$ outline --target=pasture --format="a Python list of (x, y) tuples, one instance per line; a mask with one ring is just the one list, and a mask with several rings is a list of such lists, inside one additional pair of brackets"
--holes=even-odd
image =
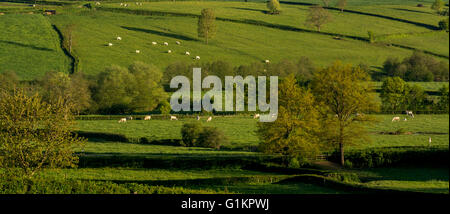
[[(406, 57), (412, 53), (412, 48), (447, 57), (439, 57), (440, 60), (448, 60), (448, 33), (437, 31), (436, 26), (441, 17), (433, 13), (429, 6), (431, 1), (421, 1), (425, 6), (420, 8), (416, 7), (416, 1), (348, 1), (348, 10), (342, 13), (331, 8), (332, 21), (323, 27), (321, 33), (305, 25), (306, 18), (311, 1), (303, 1), (281, 2), (283, 12), (276, 16), (266, 14), (266, 4), (260, 0), (248, 2), (224, 1), (167, 1), (145, 2), (140, 6), (128, 1), (129, 7), (121, 7), (119, 3), (105, 2), (93, 9), (79, 8), (82, 3), (76, 3), (62, 7), (54, 6), (59, 13), (51, 16), (33, 15), (28, 18), (39, 17), (33, 20), (52, 24), (63, 30), (67, 24), (75, 24), (74, 33), (74, 51), (79, 61), (80, 70), (87, 74), (97, 74), (113, 64), (127, 66), (136, 61), (141, 61), (158, 66), (161, 70), (171, 63), (181, 61), (194, 63), (197, 55), (201, 57), (200, 62), (209, 62), (219, 60), (230, 62), (234, 66), (243, 65), (268, 59), (272, 62), (277, 62), (283, 59), (297, 59), (302, 56), (307, 56), (318, 66), (325, 66), (336, 60), (354, 64), (364, 63), (377, 72), (388, 56)], [(8, 38), (22, 38), (20, 49), (26, 48), (22, 55), (2, 64), (0, 70), (15, 70), (22, 79), (31, 79), (50, 70), (66, 71), (70, 70), (70, 59), (62, 54), (58, 44), (60, 40), (56, 37), (43, 41), (35, 39), (31, 34), (8, 28)], [(217, 17), (218, 33), (207, 46), (197, 35), (197, 18), (202, 8), (214, 8)], [(5, 26), (7, 20), (18, 26), (25, 26), (27, 14), (7, 14), (0, 19), (0, 26)], [(371, 44), (367, 42), (367, 31), (373, 31), (379, 43)], [(47, 27), (42, 27), (38, 29), (50, 35), (56, 36), (54, 29)], [(16, 45), (2, 49), (6, 58), (8, 52), (17, 48), (18, 41), (14, 41)], [(50, 56), (48, 52), (58, 53), (63, 60)], [(16, 3), (5, 3), (0, 9), (11, 7)], [(36, 62), (36, 58), (46, 59), (42, 62)], [(390, 42), (404, 47), (390, 46)], [(117, 35), (123, 37), (121, 41), (116, 40)], [(35, 63), (31, 66), (20, 61)], [(191, 52), (191, 56), (183, 55), (187, 51)], [(168, 41), (169, 46), (161, 45)], [(174, 43), (180, 41), (180, 46)], [(109, 42), (114, 46), (108, 47)], [(336, 36), (342, 38), (337, 41)]]
[(49, 20), (41, 15), (37, 14), (8, 14), (0, 17), (0, 28), (2, 32), (0, 35), (0, 72), (9, 71), (14, 71), (21, 79), (30, 80), (41, 77), (46, 71), (54, 71), (69, 72), (70, 62), (70, 58), (65, 55), (60, 45), (60, 39), (58, 35), (54, 30)]
[[(397, 122), (391, 122), (393, 115), (374, 115), (378, 122), (367, 127), (370, 134), (371, 141), (361, 143), (359, 148), (399, 146), (424, 146), (428, 145), (428, 138), (432, 137), (432, 145), (448, 145), (449, 137), (449, 115), (416, 115), (414, 119), (400, 114), (401, 121)], [(153, 119), (149, 121), (139, 120), (128, 121), (125, 123), (119, 123), (115, 120), (79, 120), (77, 124), (77, 129), (81, 131), (92, 132), (113, 133), (122, 134), (131, 139), (137, 139), (143, 137), (153, 140), (170, 139), (181, 139), (181, 126), (185, 123), (197, 121), (194, 117), (188, 117), (175, 121), (171, 121), (168, 119)], [(250, 115), (248, 116), (214, 116), (212, 122), (206, 123), (206, 116), (199, 122), (206, 126), (219, 127), (230, 140), (230, 145), (223, 145), (232, 148), (241, 148), (247, 146), (258, 146), (259, 140), (255, 132), (257, 128), (258, 119), (253, 119)], [(401, 134), (397, 135), (389, 134), (401, 130)], [(402, 121), (405, 117), (409, 121)]]
[[(311, 5), (319, 0), (301, 0), (281, 1), (282, 12), (278, 15), (268, 15), (265, 0), (235, 1), (231, 0), (213, 1), (145, 1), (139, 6), (129, 1), (126, 8), (114, 1), (103, 1), (98, 5), (91, 1), (69, 1), (50, 0), (47, 5), (41, 5), (34, 9), (25, 3), (0, 3), (0, 72), (15, 71), (21, 80), (30, 81), (41, 78), (48, 71), (73, 72), (72, 57), (76, 58), (78, 72), (83, 72), (89, 79), (112, 65), (127, 67), (137, 61), (155, 65), (162, 71), (174, 62), (204, 63), (222, 60), (235, 66), (263, 63), (267, 58), (272, 64), (285, 59), (296, 60), (303, 56), (310, 58), (318, 69), (338, 60), (355, 65), (364, 64), (375, 74), (379, 74), (387, 57), (394, 56), (402, 59), (411, 55), (414, 50), (423, 51), (439, 60), (449, 62), (449, 33), (438, 29), (438, 22), (444, 18), (429, 8), (434, 0), (349, 0), (344, 12), (340, 12), (333, 1), (328, 7), (333, 20), (322, 27), (320, 32), (304, 24)], [(0, 193), (19, 193), (27, 189), (32, 193), (138, 193), (181, 193), (188, 194), (211, 193), (284, 194), (331, 194), (393, 192), (449, 193), (448, 166), (410, 163), (372, 168), (345, 168), (320, 165), (317, 159), (311, 165), (280, 164), (290, 161), (278, 156), (264, 154), (256, 150), (260, 141), (256, 133), (258, 120), (249, 115), (240, 114), (227, 116), (213, 115), (212, 121), (206, 123), (206, 114), (198, 122), (195, 115), (176, 115), (180, 120), (170, 121), (168, 115), (153, 115), (151, 120), (131, 120), (120, 124), (117, 118), (130, 115), (105, 115), (87, 115), (76, 121), (74, 131), (92, 135), (84, 146), (74, 149), (80, 160), (78, 168), (45, 169), (38, 177), (43, 183), (34, 188), (3, 189), (6, 184), (0, 179)], [(368, 138), (346, 148), (347, 154), (374, 149), (385, 150), (377, 160), (388, 162), (412, 153), (418, 156), (448, 152), (449, 140), (449, 114), (418, 114), (413, 118), (405, 115), (373, 114), (377, 122), (367, 126)], [(181, 140), (181, 126), (191, 122), (219, 128), (230, 142), (219, 149), (181, 146), (175, 143)], [(198, 17), (202, 8), (213, 8), (216, 15), (217, 35), (206, 44), (198, 35), (197, 28)], [(57, 32), (74, 23), (72, 56), (62, 49), (62, 38)], [(409, 82), (420, 86), (434, 95), (449, 82)], [(101, 138), (107, 135), (123, 135), (124, 141)], [(56, 9), (57, 15), (42, 15), (42, 9)], [(375, 43), (368, 42), (368, 30), (375, 34)], [(401, 121), (392, 122), (392, 118), (399, 116)], [(377, 90), (381, 87), (381, 82), (375, 82)], [(364, 158), (370, 159), (368, 153), (363, 153)], [(425, 7), (416, 7), (420, 3)]]

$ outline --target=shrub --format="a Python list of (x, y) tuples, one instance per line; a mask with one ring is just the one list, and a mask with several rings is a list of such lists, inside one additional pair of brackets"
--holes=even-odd
[(439, 22), (439, 28), (442, 30), (444, 30), (448, 32), (449, 30), (449, 18), (442, 20)]
[(201, 133), (202, 133), (203, 129), (203, 128), (200, 123), (193, 122), (193, 123), (184, 124), (182, 127), (181, 131), (183, 147), (184, 146), (190, 147), (197, 146), (197, 142)]
[(205, 127), (201, 133), (200, 133), (197, 143), (198, 141), (198, 146), (203, 147), (219, 149), (222, 145), (226, 144), (228, 140), (227, 139), (222, 131), (215, 127)]
[[(374, 148), (359, 150), (354, 150), (348, 151), (346, 155), (346, 159), (352, 163), (352, 167), (356, 167), (360, 168), (383, 167), (394, 165), (405, 164), (410, 165), (425, 164), (440, 165), (447, 164), (441, 161), (448, 158), (449, 151), (448, 147), (420, 147), (416, 146), (414, 147), (396, 147), (378, 148)], [(339, 152), (334, 152), (329, 159), (330, 161), (339, 162)]]
[(350, 183), (360, 183), (360, 180), (357, 174), (355, 173), (343, 172), (339, 172), (341, 173), (331, 173), (327, 174), (327, 177), (331, 178), (331, 179), (343, 182)]

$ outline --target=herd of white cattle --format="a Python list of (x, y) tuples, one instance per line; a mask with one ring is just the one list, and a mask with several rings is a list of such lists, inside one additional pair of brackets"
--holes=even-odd
[[(131, 116), (128, 117), (120, 118), (118, 122), (121, 123), (126, 123), (128, 121), (133, 120), (133, 117)], [(169, 118), (169, 120), (177, 120), (179, 119), (175, 116), (171, 115)], [(152, 117), (148, 115), (146, 116), (145, 116), (143, 120), (151, 120), (152, 118)], [(214, 117), (210, 116), (206, 119), (206, 122), (211, 122), (213, 118)], [(260, 117), (260, 114), (257, 114), (253, 115), (253, 118), (256, 119)], [(200, 118), (202, 117), (198, 116), (195, 118), (199, 121), (202, 119)]]
[[(413, 111), (406, 111), (406, 115), (412, 117), (410, 118), (414, 118), (414, 116)], [(397, 122), (401, 120), (402, 119), (398, 116), (394, 117), (393, 116), (392, 122), (396, 122), (397, 120)], [(406, 116), (403, 120), (403, 121), (407, 121), (407, 120)]]
[[(186, 51), (185, 50), (184, 55), (190, 56), (192, 54), (188, 51)], [(162, 45), (165, 46), (169, 46), (169, 42), (163, 42)], [(169, 54), (173, 53), (174, 52), (170, 49), (165, 52)], [(116, 38), (117, 41), (121, 41), (122, 39), (122, 37), (118, 36)], [(151, 44), (154, 45), (158, 45), (158, 42), (154, 41), (152, 41)], [(200, 60), (200, 56), (199, 57), (198, 55), (193, 58), (195, 60)], [(107, 43), (108, 48), (109, 47), (113, 46), (113, 43), (112, 44), (111, 42)], [(181, 45), (181, 42), (179, 41), (175, 41), (176, 46), (177, 45)], [(137, 49), (135, 52), (136, 54), (140, 54), (141, 52), (141, 51)], [(269, 60), (266, 60), (266, 63), (269, 63)]]

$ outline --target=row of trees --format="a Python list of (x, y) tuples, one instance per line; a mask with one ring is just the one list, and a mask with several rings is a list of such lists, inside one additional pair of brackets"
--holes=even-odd
[(374, 121), (372, 117), (362, 113), (376, 111), (380, 108), (374, 97), (374, 85), (368, 84), (370, 77), (363, 69), (339, 62), (335, 62), (331, 67), (321, 69), (314, 73), (310, 88), (300, 86), (294, 76), (290, 75), (283, 80), (279, 86), (279, 108), (277, 120), (271, 123), (258, 123), (258, 133), (262, 141), (260, 148), (263, 152), (271, 154), (280, 154), (295, 160), (313, 157), (324, 149), (337, 148), (340, 153), (342, 166), (345, 161), (344, 155), (345, 147), (361, 141), (366, 136), (363, 125), (368, 122)]
[(385, 61), (383, 65), (383, 69), (389, 77), (399, 77), (405, 80), (410, 81), (449, 81), (449, 66), (448, 62), (443, 61), (439, 61), (435, 58), (431, 56), (425, 54), (421, 52), (416, 51), (412, 55), (401, 60), (397, 57), (390, 57)]
[(167, 112), (167, 101), (168, 96), (163, 87), (161, 82), (163, 74), (159, 69), (152, 65), (148, 65), (141, 62), (135, 62), (127, 68), (116, 66), (110, 66), (97, 75), (88, 77), (80, 72), (71, 75), (61, 72), (48, 72), (40, 79), (27, 84), (21, 84), (14, 73), (8, 72), (0, 74), (0, 89), (10, 93), (20, 87), (29, 95), (38, 93), (43, 101), (52, 105), (61, 102), (64, 106), (68, 106), (71, 113), (75, 114), (96, 112), (109, 114), (126, 113), (136, 111), (150, 111), (161, 105), (161, 108)]
[(223, 80), (225, 76), (234, 76), (239, 75), (244, 77), (249, 75), (256, 76), (278, 76), (282, 78), (287, 76), (290, 74), (294, 74), (299, 81), (305, 84), (311, 80), (315, 67), (314, 63), (308, 57), (301, 57), (297, 60), (282, 60), (277, 63), (270, 63), (270, 64), (259, 62), (253, 63), (249, 65), (243, 65), (235, 67), (226, 61), (220, 61), (201, 63), (195, 63), (177, 62), (169, 65), (165, 70), (163, 80), (164, 84), (168, 84), (173, 77), (179, 75), (183, 75), (191, 79), (192, 77), (192, 70), (194, 67), (198, 67), (202, 68), (202, 76), (213, 75), (217, 76)]
[(409, 84), (400, 78), (398, 77), (389, 77), (384, 80), (381, 90), (380, 97), (382, 101), (382, 107), (385, 112), (396, 112), (408, 110), (419, 111), (435, 111), (435, 110), (448, 112), (449, 106), (448, 98), (450, 97), (448, 93), (449, 89), (447, 85), (444, 85), (439, 91), (439, 95), (437, 100), (433, 99), (429, 96), (427, 94), (423, 88), (418, 85), (414, 84), (413, 85)]

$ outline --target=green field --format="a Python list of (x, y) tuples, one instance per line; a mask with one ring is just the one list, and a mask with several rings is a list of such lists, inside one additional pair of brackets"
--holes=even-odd
[[(346, 11), (340, 12), (335, 8), (328, 8), (333, 20), (319, 31), (304, 24), (311, 3), (323, 3), (317, 0), (293, 0), (281, 2), (282, 12), (278, 15), (267, 15), (266, 0), (236, 1), (232, 0), (176, 1), (145, 0), (142, 7), (128, 1), (129, 7), (121, 7), (119, 1), (104, 1), (95, 7), (93, 1), (68, 1), (50, 0), (48, 5), (39, 5), (34, 9), (27, 3), (0, 2), (0, 72), (15, 71), (22, 80), (33, 80), (50, 71), (73, 72), (72, 58), (63, 51), (57, 29), (63, 30), (66, 25), (75, 24), (74, 33), (73, 55), (78, 61), (76, 67), (90, 78), (112, 65), (127, 66), (137, 61), (155, 65), (162, 70), (174, 62), (203, 63), (219, 60), (229, 62), (232, 66), (247, 65), (269, 59), (272, 64), (285, 59), (296, 60), (303, 56), (310, 58), (318, 68), (339, 60), (356, 65), (365, 63), (373, 72), (380, 72), (387, 57), (405, 58), (411, 55), (415, 49), (423, 51), (439, 60), (449, 61), (449, 33), (437, 29), (438, 22), (444, 18), (429, 8), (434, 0), (348, 0)], [(303, 168), (283, 165), (284, 157), (263, 154), (256, 149), (260, 141), (256, 133), (258, 121), (249, 114), (214, 116), (212, 122), (206, 122), (207, 115), (202, 115), (201, 125), (216, 127), (223, 131), (230, 142), (219, 149), (180, 146), (174, 142), (181, 140), (181, 128), (184, 123), (197, 122), (194, 115), (176, 115), (180, 119), (172, 122), (164, 115), (154, 115), (150, 121), (133, 120), (122, 123), (105, 115), (86, 115), (77, 120), (74, 131), (99, 136), (87, 138), (86, 146), (74, 149), (80, 160), (78, 168), (46, 169), (36, 177), (46, 182), (33, 193), (54, 193), (50, 184), (55, 180), (56, 192), (103, 193), (109, 191), (101, 188), (115, 187), (118, 193), (177, 193), (316, 194), (372, 193), (378, 191), (398, 191), (449, 194), (449, 168), (438, 160), (436, 166), (426, 163), (382, 166), (377, 168), (340, 168), (327, 161), (314, 160)], [(389, 151), (382, 154), (399, 154), (427, 155), (436, 150), (449, 150), (449, 114), (418, 114), (411, 118), (405, 115), (375, 114), (377, 122), (367, 126), (368, 139), (346, 148), (347, 154), (379, 149)], [(197, 34), (198, 16), (203, 8), (213, 8), (217, 17), (217, 34), (207, 45)], [(421, 86), (434, 96), (446, 82), (409, 82)], [(345, 181), (333, 177), (334, 173), (356, 175), (359, 180)], [(76, 182), (98, 182), (99, 190), (93, 190), (89, 183), (78, 191)], [(106, 135), (124, 135), (125, 141), (102, 138)], [(42, 15), (42, 9), (57, 9), (57, 15)], [(376, 43), (368, 43), (368, 30), (375, 34)], [(400, 122), (391, 122), (394, 116), (402, 117)], [(31, 189), (27, 186), (22, 189), (19, 184), (18, 192)], [(375, 82), (376, 89), (380, 89), (382, 82)], [(91, 2), (92, 9), (82, 6)], [(116, 119), (126, 115), (111, 115)], [(0, 178), (0, 193), (4, 184)], [(202, 60), (194, 60), (194, 56), (200, 56)], [(52, 5), (60, 3), (68, 4), (64, 6)], [(414, 152), (400, 153), (407, 149)], [(184, 55), (187, 50), (191, 56)], [(334, 1), (329, 7), (335, 7)], [(420, 3), (425, 7), (416, 7)]]
[[(396, 146), (421, 146), (428, 145), (428, 138), (432, 136), (432, 145), (448, 145), (449, 137), (449, 115), (418, 115), (414, 118), (408, 118), (409, 121), (391, 122), (393, 115), (376, 115), (376, 118), (379, 122), (367, 127), (370, 134), (371, 142), (363, 142), (358, 148)], [(78, 130), (90, 132), (97, 132), (123, 134), (128, 138), (136, 138), (146, 137), (153, 140), (166, 139), (181, 139), (180, 129), (184, 123), (197, 121), (193, 118), (182, 118), (177, 121), (162, 120), (158, 119), (148, 121), (136, 120), (125, 123), (119, 123), (115, 120), (79, 120), (77, 126)], [(260, 142), (255, 132), (257, 121), (250, 116), (246, 116), (226, 117), (216, 116), (211, 123), (206, 123), (205, 118), (201, 121), (204, 125), (218, 127), (223, 131), (230, 141), (230, 145), (225, 146), (230, 147), (255, 146)], [(412, 132), (411, 133), (399, 135), (389, 135), (388, 132), (394, 132), (401, 129), (404, 132)], [(398, 115), (403, 119), (406, 115)]]
[(57, 32), (53, 29), (49, 20), (41, 15), (19, 14), (12, 14), (8, 15), (4, 15), (0, 17), (0, 29), (2, 29), (0, 36), (0, 72), (9, 71), (15, 71), (19, 77), (29, 80), (40, 77), (47, 71), (54, 71), (69, 72), (70, 63), (70, 59), (66, 56), (61, 48)]
[[(21, 41), (13, 41), (15, 45), (8, 43), (0, 54), (1, 58), (14, 57), (6, 54), (20, 43), (20, 48), (25, 48), (23, 53), (0, 64), (0, 72), (7, 70), (15, 70), (22, 79), (31, 79), (50, 70), (68, 71), (71, 61), (63, 55), (58, 45), (59, 41), (53, 29), (48, 26), (50, 22), (62, 30), (66, 24), (76, 24), (75, 33), (74, 52), (80, 60), (80, 70), (88, 74), (96, 74), (113, 64), (127, 66), (136, 61), (154, 64), (163, 69), (169, 64), (180, 61), (194, 62), (193, 57), (197, 55), (201, 57), (200, 63), (220, 60), (227, 61), (236, 66), (262, 61), (266, 59), (275, 62), (285, 59), (297, 59), (303, 55), (312, 59), (316, 66), (325, 66), (336, 60), (356, 64), (365, 63), (377, 71), (388, 56), (406, 57), (411, 54), (412, 50), (377, 43), (373, 44), (353, 38), (367, 39), (367, 31), (373, 31), (380, 41), (397, 44), (446, 56), (440, 60), (448, 60), (448, 33), (436, 31), (437, 22), (442, 18), (432, 12), (429, 1), (419, 1), (426, 6), (421, 8), (415, 7), (417, 1), (357, 1), (348, 1), (348, 12), (341, 13), (336, 10), (330, 10), (333, 17), (332, 22), (324, 26), (320, 33), (304, 24), (308, 11), (309, 5), (289, 4), (282, 2), (282, 14), (275, 16), (265, 14), (266, 8), (265, 3), (261, 1), (244, 2), (228, 1), (176, 1), (146, 2), (140, 7), (131, 2), (127, 8), (122, 7), (117, 3), (104, 2), (95, 10), (73, 6), (57, 7), (58, 14), (51, 16), (16, 14), (5, 14), (0, 21), (0, 26), (13, 25), (21, 26), (33, 17), (40, 17), (32, 20), (48, 27), (39, 27), (41, 32), (21, 32), (30, 28), (21, 29), (8, 28), (8, 38), (21, 38)], [(218, 29), (217, 36), (207, 45), (197, 37), (197, 18), (191, 16), (199, 15), (201, 8), (214, 8), (216, 13)], [(33, 33), (44, 35), (53, 35), (52, 39), (39, 40), (34, 38)], [(134, 10), (159, 12), (158, 14), (134, 15)], [(102, 10), (119, 8), (127, 12), (106, 12)], [(351, 37), (338, 40), (332, 39), (336, 34)], [(0, 9), (12, 7), (13, 3), (5, 3)], [(53, 50), (54, 54), (58, 53), (58, 57), (54, 57), (47, 49)], [(164, 42), (169, 42), (169, 47), (160, 45)], [(110, 42), (114, 44), (111, 48), (105, 45)], [(303, 3), (311, 3), (316, 1), (297, 1)], [(121, 41), (116, 40), (117, 35), (123, 37)], [(191, 56), (184, 55), (184, 51), (189, 51)], [(164, 15), (164, 13), (174, 13), (179, 15)], [(175, 45), (175, 41), (180, 41), (182, 45)], [(159, 45), (150, 45), (154, 40)], [(136, 54), (134, 50), (140, 50), (140, 54)], [(19, 63), (26, 58), (27, 63)], [(172, 54), (165, 53), (170, 49)], [(37, 58), (43, 61), (36, 62)]]

